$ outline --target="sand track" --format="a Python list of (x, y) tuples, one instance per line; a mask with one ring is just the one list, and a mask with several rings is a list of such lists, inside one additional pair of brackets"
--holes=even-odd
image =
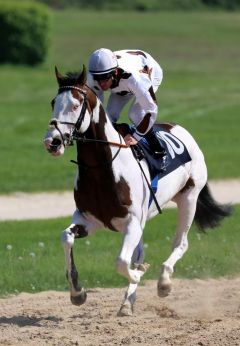
[[(73, 197), (73, 192), (66, 191), (66, 192), (45, 193), (47, 192), (39, 193), (34, 193), (30, 194), (18, 192), (5, 196), (0, 194), (0, 220), (40, 219), (70, 216), (75, 209)], [(224, 181), (210, 181), (209, 184), (213, 195), (219, 203), (240, 203), (240, 180), (236, 179)], [(172, 207), (176, 205), (169, 202), (168, 207)]]
[(174, 290), (168, 298), (158, 298), (156, 292), (156, 281), (150, 281), (138, 288), (138, 296), (134, 316), (130, 317), (117, 317), (116, 313), (120, 305), (124, 289), (103, 289), (97, 288), (89, 292), (87, 302), (79, 307), (71, 305), (68, 293), (51, 291), (34, 294), (23, 293), (15, 297), (0, 300), (0, 345), (23, 345), (33, 346), (50, 345), (67, 346), (74, 345), (89, 346), (116, 345), (173, 346), (177, 345), (192, 346), (196, 345), (205, 346), (240, 346), (240, 278), (233, 279), (205, 280), (173, 280)]

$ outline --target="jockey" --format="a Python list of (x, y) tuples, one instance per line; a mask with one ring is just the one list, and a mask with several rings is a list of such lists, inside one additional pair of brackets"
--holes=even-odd
[[(107, 112), (113, 123), (118, 121), (121, 111), (128, 101), (133, 100), (129, 110), (129, 118), (136, 125), (136, 130), (133, 136), (139, 142), (143, 136), (148, 140), (150, 146), (156, 157), (165, 159), (166, 153), (160, 142), (154, 132), (152, 127), (155, 122), (157, 117), (158, 109), (155, 93), (161, 83), (163, 75), (162, 70), (158, 63), (146, 52), (139, 50), (122, 50), (113, 52), (108, 49), (102, 48), (93, 52), (90, 57), (89, 64), (89, 69), (87, 85), (94, 90), (103, 103), (103, 92), (109, 89), (110, 93), (107, 106)], [(133, 144), (137, 142), (132, 137), (128, 144)]]

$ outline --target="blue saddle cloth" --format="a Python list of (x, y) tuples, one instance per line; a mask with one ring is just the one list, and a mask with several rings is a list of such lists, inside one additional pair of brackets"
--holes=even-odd
[(159, 125), (155, 125), (154, 130), (157, 136), (160, 141), (166, 152), (167, 158), (166, 163), (167, 161), (166, 170), (162, 171), (161, 168), (161, 163), (162, 159), (160, 158), (155, 159), (154, 155), (150, 149), (148, 143), (144, 137), (138, 144), (143, 152), (149, 168), (151, 179), (154, 179), (157, 175), (159, 180), (160, 179), (175, 170), (180, 166), (192, 160), (185, 145), (181, 140), (169, 132)]
[[(153, 153), (150, 149), (149, 145), (146, 139), (143, 136), (143, 139), (139, 141), (137, 145), (140, 149), (143, 154), (142, 156), (147, 162), (149, 169), (151, 180), (157, 181), (170, 173), (175, 170), (180, 166), (192, 160), (191, 159), (186, 147), (182, 141), (171, 133), (170, 134), (170, 129), (175, 125), (171, 124), (157, 124), (153, 126), (153, 129), (161, 143), (162, 147), (166, 150), (167, 158), (166, 162), (167, 162), (166, 170), (162, 171), (161, 166), (162, 162), (162, 158), (155, 158)], [(135, 128), (133, 126), (126, 124), (119, 124), (120, 128), (127, 134), (132, 134), (135, 132)]]
[[(185, 163), (191, 161), (191, 158), (186, 147), (182, 141), (171, 133), (170, 134), (170, 129), (176, 124), (165, 123), (161, 124), (155, 124), (153, 127), (155, 133), (160, 141), (166, 152), (167, 157), (166, 162), (166, 170), (163, 171), (161, 167), (162, 165), (162, 158), (155, 158), (153, 153), (150, 149), (149, 145), (146, 139), (144, 138), (138, 142), (135, 149), (136, 155), (140, 160), (144, 158), (147, 162), (150, 174), (151, 180), (151, 186), (154, 193), (157, 191), (158, 180), (169, 174)], [(116, 124), (116, 128), (123, 136), (127, 134), (131, 134), (131, 135), (135, 132), (135, 128), (127, 124)], [(153, 200), (153, 196), (150, 194), (149, 207)]]

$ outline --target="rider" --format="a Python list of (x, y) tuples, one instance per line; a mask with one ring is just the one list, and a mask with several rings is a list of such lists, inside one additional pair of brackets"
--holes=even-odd
[[(152, 127), (155, 122), (157, 117), (158, 109), (155, 93), (161, 83), (163, 75), (162, 70), (158, 63), (146, 52), (139, 50), (121, 50), (113, 52), (108, 49), (102, 48), (93, 52), (90, 57), (89, 64), (89, 71), (87, 85), (93, 89), (103, 103), (103, 92), (110, 89), (110, 95), (108, 100), (107, 109), (108, 114), (113, 123), (118, 121), (120, 113), (128, 101), (133, 100), (129, 110), (129, 117), (136, 127), (136, 130), (133, 136), (139, 142), (143, 136), (148, 140), (150, 146), (156, 157), (166, 159), (166, 153), (160, 142), (154, 132)], [(127, 144), (133, 144), (137, 141), (131, 141)]]

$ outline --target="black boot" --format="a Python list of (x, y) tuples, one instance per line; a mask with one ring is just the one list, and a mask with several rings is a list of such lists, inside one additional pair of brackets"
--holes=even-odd
[(149, 144), (150, 148), (155, 155), (156, 156), (160, 158), (161, 158), (166, 155), (166, 151), (165, 150), (162, 146), (159, 139), (157, 137), (153, 129), (152, 129), (148, 131), (144, 136), (147, 140)]
[(146, 138), (149, 144), (151, 150), (156, 158), (162, 159), (161, 170), (164, 171), (165, 171), (168, 164), (167, 163), (167, 157), (165, 149), (162, 146), (160, 141), (157, 137), (152, 128), (151, 130), (147, 132), (144, 137)]

